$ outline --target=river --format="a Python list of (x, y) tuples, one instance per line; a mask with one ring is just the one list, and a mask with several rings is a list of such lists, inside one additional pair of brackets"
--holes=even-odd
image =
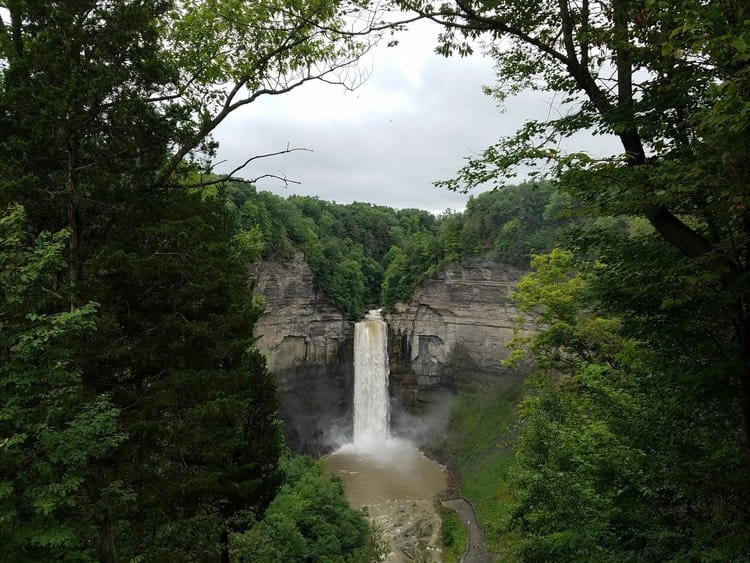
[(433, 500), (435, 496), (443, 492), (447, 485), (447, 474), (439, 464), (427, 458), (415, 447), (406, 440), (389, 439), (376, 446), (371, 443), (367, 449), (349, 445), (326, 457), (325, 461), (328, 471), (339, 475), (343, 481), (347, 498), (352, 505), (363, 510), (370, 518), (391, 550), (385, 561), (392, 563), (411, 561), (441, 561), (441, 521)]

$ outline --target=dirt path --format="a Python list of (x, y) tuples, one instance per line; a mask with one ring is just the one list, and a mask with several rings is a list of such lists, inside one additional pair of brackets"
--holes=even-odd
[(460, 497), (440, 501), (443, 506), (452, 509), (456, 511), (461, 521), (467, 526), (468, 534), (468, 546), (466, 552), (461, 560), (464, 563), (489, 563), (493, 560), (486, 551), (484, 547), (484, 543), (482, 531), (478, 524), (475, 512), (472, 505), (467, 501)]

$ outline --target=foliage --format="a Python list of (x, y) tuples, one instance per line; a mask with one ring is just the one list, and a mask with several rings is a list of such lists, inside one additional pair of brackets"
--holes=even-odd
[[(735, 392), (742, 411), (742, 449), (750, 469), (750, 312), (747, 291), (750, 222), (748, 153), (750, 92), (750, 20), (747, 3), (733, 0), (663, 2), (659, 0), (616, 0), (609, 4), (543, 0), (499, 3), (480, 0), (434, 3), (427, 1), (398, 0), (394, 3), (443, 25), (437, 50), (445, 55), (470, 52), (472, 40), (483, 39), (496, 63), (501, 83), (489, 91), (500, 99), (530, 88), (562, 96), (562, 116), (526, 122), (516, 134), (502, 139), (468, 162), (455, 179), (439, 183), (454, 190), (487, 185), (503, 186), (523, 168), (544, 165), (581, 212), (593, 216), (642, 216), (662, 240), (662, 253), (671, 257), (676, 250), (692, 274), (678, 279), (690, 293), (690, 279), (713, 280), (722, 296), (711, 316), (725, 329), (732, 326), (734, 343), (727, 345), (743, 368), (724, 379), (725, 391)], [(616, 136), (623, 154), (603, 159), (582, 153), (563, 154), (559, 142), (579, 132)]]
[(321, 462), (314, 463), (306, 457), (294, 457), (287, 455), (282, 461), (282, 468), (285, 475), (284, 484), (261, 520), (246, 532), (231, 537), (231, 551), (233, 560), (250, 562), (259, 561), (280, 562), (310, 560), (324, 562), (366, 562), (377, 560), (380, 555), (380, 549), (373, 531), (362, 513), (351, 508), (345, 500), (342, 482), (336, 477), (327, 476)]
[[(16, 507), (9, 506), (9, 542), (34, 542), (38, 553), (88, 553), (86, 535), (99, 510), (112, 515), (120, 554), (160, 559), (160, 553), (211, 553), (217, 558), (216, 538), (223, 521), (240, 510), (269, 503), (274, 493), (280, 432), (276, 417), (275, 386), (257, 352), (248, 353), (256, 310), (247, 293), (240, 263), (234, 263), (229, 244), (230, 227), (219, 206), (176, 192), (149, 210), (161, 219), (127, 226), (97, 261), (89, 261), (112, 276), (88, 292), (103, 305), (88, 305), (65, 311), (70, 305), (54, 290), (63, 262), (60, 257), (67, 234), (41, 235), (30, 250), (25, 249), (17, 210), (5, 219), (3, 273), (5, 277), (4, 346), (8, 360), (3, 367), (9, 442), (3, 466)], [(111, 392), (94, 394), (81, 384), (81, 375), (69, 370), (75, 356), (78, 365), (100, 373), (97, 384)], [(89, 494), (88, 473), (94, 463), (106, 487), (97, 495)], [(205, 545), (197, 541), (194, 523), (202, 524)], [(162, 252), (172, 260), (154, 259)], [(130, 219), (148, 218), (146, 211)]]
[(514, 452), (512, 448), (513, 438), (512, 430), (516, 419), (516, 406), (523, 395), (523, 384), (516, 384), (504, 390), (497, 389), (474, 391), (464, 391), (458, 394), (451, 408), (450, 429), (446, 438), (446, 451), (452, 464), (456, 466), (461, 477), (460, 493), (473, 504), (487, 544), (492, 551), (506, 555), (510, 537), (507, 528), (511, 515), (511, 502), (512, 487), (510, 473)]
[(468, 546), (468, 533), (466, 528), (454, 510), (440, 507), (440, 512), (442, 520), (442, 525), (443, 563), (455, 563), (461, 560)]
[(389, 255), (389, 264), (385, 272), (381, 293), (381, 303), (386, 307), (392, 307), (396, 301), (405, 301), (421, 281), (437, 273), (443, 264), (441, 258), (442, 252), (437, 238), (431, 233), (419, 233), (406, 241), (403, 247), (393, 247)]
[(488, 255), (499, 262), (528, 267), (531, 254), (549, 251), (558, 238), (558, 231), (568, 223), (565, 217), (567, 210), (565, 204), (548, 183), (526, 183), (493, 192), (486, 192), (470, 199), (467, 205), (461, 237), (464, 253), (470, 255), (477, 254)]
[(389, 248), (406, 245), (413, 237), (420, 237), (425, 230), (432, 229), (436, 219), (427, 212), (415, 210), (399, 210), (362, 203), (342, 205), (310, 197), (294, 196), (284, 199), (267, 192), (257, 192), (254, 188), (238, 183), (228, 182), (228, 206), (233, 210), (243, 238), (259, 242), (260, 253), (265, 259), (282, 260), (291, 258), (296, 251), (301, 251), (314, 274), (316, 284), (331, 301), (352, 318), (360, 318), (367, 308), (379, 303), (385, 268), (390, 264)]
[[(3, 546), (12, 546), (11, 558), (58, 559), (65, 556), (115, 561), (122, 557), (144, 560), (226, 560), (228, 534), (243, 527), (273, 499), (278, 483), (277, 462), (281, 445), (274, 381), (253, 346), (252, 326), (259, 312), (246, 287), (246, 261), (259, 255), (261, 228), (236, 229), (215, 178), (205, 178), (215, 146), (209, 135), (230, 113), (262, 96), (286, 92), (311, 80), (337, 81), (334, 73), (351, 66), (366, 49), (367, 35), (344, 33), (355, 22), (371, 21), (349, 17), (363, 6), (343, 1), (278, 2), (88, 1), (10, 1), (0, 4), (0, 205), (11, 210), (3, 220), (2, 313), (3, 456), (2, 460)], [(24, 207), (27, 221), (20, 226), (19, 203)]]
[[(568, 242), (573, 253), (560, 251), (535, 261), (539, 271), (518, 288), (522, 307), (537, 315), (538, 335), (517, 338), (516, 344), (532, 354), (545, 375), (537, 380), (538, 393), (527, 400), (521, 427), (519, 498), (513, 528), (520, 536), (517, 553), (527, 560), (744, 560), (747, 550), (749, 512), (747, 478), (750, 462), (750, 321), (747, 290), (750, 217), (748, 197), (749, 25), (747, 2), (616, 0), (608, 4), (561, 1), (508, 2), (399, 0), (395, 3), (443, 25), (437, 50), (445, 55), (469, 53), (474, 40), (481, 39), (496, 63), (500, 84), (488, 91), (501, 100), (529, 88), (562, 97), (562, 115), (526, 122), (515, 135), (503, 138), (467, 163), (454, 179), (438, 183), (454, 190), (489, 185), (502, 187), (521, 170), (545, 168), (577, 211), (589, 218)], [(623, 154), (607, 158), (561, 152), (559, 142), (579, 132), (616, 136)], [(512, 219), (503, 225), (509, 236), (518, 228)]]
[(56, 274), (64, 264), (63, 253), (69, 233), (65, 230), (55, 233), (44, 232), (32, 239), (28, 234), (23, 209), (16, 205), (8, 208), (0, 219), (0, 375), (0, 436), (0, 533), (4, 559), (17, 561), (61, 559), (65, 557), (90, 558), (92, 553), (83, 541), (87, 530), (77, 516), (91, 508), (92, 501), (85, 488), (88, 463), (112, 451), (125, 439), (118, 429), (117, 420), (120, 412), (107, 394), (93, 398), (82, 390), (70, 353), (70, 341), (90, 334), (94, 327), (97, 305), (91, 303), (71, 311), (55, 291)]
[[(138, 502), (128, 506), (128, 519), (120, 523), (122, 553), (143, 554), (158, 561), (166, 551), (172, 558), (185, 551), (184, 558), (207, 558), (196, 550), (205, 549), (215, 557), (217, 530), (244, 525), (237, 517), (249, 509), (260, 510), (272, 499), (278, 482), (277, 467), (281, 436), (276, 416), (277, 404), (275, 382), (258, 352), (251, 350), (253, 324), (259, 312), (247, 290), (244, 266), (230, 248), (233, 226), (218, 200), (202, 201), (196, 196), (173, 192), (131, 218), (135, 223), (121, 222), (122, 231), (114, 233), (117, 245), (111, 245), (92, 263), (110, 273), (112, 282), (91, 289), (106, 292), (99, 301), (118, 304), (114, 309), (104, 306), (118, 332), (102, 335), (108, 344), (101, 354), (88, 354), (86, 359), (102, 373), (107, 364), (120, 400), (131, 407), (121, 421), (131, 428), (132, 440), (122, 455), (136, 456), (138, 463), (132, 466), (119, 460), (111, 470), (113, 477), (137, 484)], [(196, 523), (215, 526), (199, 535), (208, 543), (200, 544), (194, 535)]]
[[(533, 259), (537, 270), (518, 286), (518, 299), (524, 309), (536, 313), (541, 333), (515, 343), (527, 347), (543, 371), (534, 379), (535, 392), (524, 399), (517, 446), (516, 501), (511, 525), (518, 535), (512, 548), (524, 560), (554, 559), (560, 561), (741, 560), (747, 549), (749, 494), (742, 472), (742, 454), (735, 446), (741, 438), (738, 422), (739, 408), (727, 380), (738, 367), (731, 353), (732, 332), (708, 313), (707, 294), (715, 293), (715, 284), (694, 283), (689, 293), (678, 285), (667, 291), (663, 280), (642, 278), (670, 274), (695, 275), (679, 257), (659, 255), (659, 268), (648, 269), (662, 243), (650, 233), (620, 242), (619, 265), (577, 263), (570, 253), (559, 251)], [(701, 333), (692, 344), (690, 333), (698, 327), (712, 331), (714, 342), (708, 343)], [(626, 305), (642, 314), (625, 319), (612, 316), (612, 311), (624, 311)], [(659, 309), (648, 301), (656, 298), (668, 307)], [(638, 258), (626, 252), (626, 247), (638, 248)], [(724, 358), (717, 357), (716, 346), (724, 347)], [(634, 287), (632, 276), (641, 278)]]
[(343, 205), (308, 197), (294, 196), (284, 199), (236, 182), (229, 182), (227, 186), (228, 206), (236, 218), (240, 231), (235, 242), (244, 255), (254, 257), (259, 254), (266, 259), (289, 259), (297, 250), (302, 252), (315, 275), (316, 284), (333, 303), (353, 318), (358, 318), (375, 303), (386, 308), (407, 299), (419, 283), (440, 271), (446, 262), (474, 256), (483, 256), (506, 263), (527, 266), (530, 252), (550, 250), (562, 227), (568, 224), (565, 203), (545, 184), (523, 184), (503, 192), (489, 192), (470, 199), (465, 213), (448, 212), (437, 217), (426, 212), (412, 209), (395, 210), (391, 208), (362, 203)]
[(531, 253), (551, 249), (560, 232), (570, 222), (565, 216), (566, 208), (547, 183), (526, 183), (503, 190), (486, 192), (470, 198), (465, 212), (461, 214), (449, 212), (437, 218), (436, 229), (413, 236), (391, 249), (381, 291), (381, 304), (386, 307), (407, 299), (416, 286), (426, 278), (436, 274), (448, 261), (480, 256), (503, 263), (523, 267), (528, 266)]

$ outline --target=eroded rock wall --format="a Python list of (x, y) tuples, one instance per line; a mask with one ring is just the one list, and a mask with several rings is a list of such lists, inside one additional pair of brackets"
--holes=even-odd
[[(392, 399), (391, 428), (396, 434), (409, 437), (423, 446), (440, 441), (453, 393), (463, 388), (490, 387), (496, 389), (518, 380), (524, 373), (503, 368), (499, 361), (507, 355), (507, 344), (514, 335), (514, 318), (519, 316), (510, 295), (524, 271), (488, 261), (473, 260), (448, 265), (442, 273), (420, 285), (407, 302), (397, 304), (394, 311), (385, 315), (389, 328), (390, 387)], [(280, 414), (290, 446), (296, 451), (319, 454), (351, 439), (353, 391), (353, 323), (315, 288), (313, 275), (300, 252), (291, 261), (255, 263), (250, 271), (255, 292), (265, 297), (265, 312), (256, 325), (257, 346), (267, 356), (269, 368), (277, 374), (281, 400)]]
[(389, 353), (391, 361), (392, 393), (408, 411), (417, 413), (430, 409), (444, 390), (485, 384), (496, 388), (519, 378), (524, 374), (503, 368), (500, 362), (508, 354), (507, 345), (514, 335), (514, 319), (519, 315), (511, 296), (516, 285), (525, 272), (516, 268), (484, 260), (466, 260), (450, 264), (437, 276), (422, 283), (407, 302), (397, 304), (392, 312), (385, 316), (389, 326)]
[(254, 292), (265, 298), (265, 312), (256, 324), (257, 346), (266, 356), (269, 369), (277, 374), (281, 403), (280, 416), (284, 422), (287, 439), (294, 450), (314, 454), (326, 451), (351, 434), (353, 381), (353, 325), (314, 285), (314, 275), (299, 252), (292, 260), (280, 262), (257, 262), (251, 268), (250, 276)]

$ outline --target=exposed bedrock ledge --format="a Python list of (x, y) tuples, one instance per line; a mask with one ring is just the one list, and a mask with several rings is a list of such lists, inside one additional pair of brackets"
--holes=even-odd
[(250, 276), (255, 292), (265, 298), (265, 311), (256, 324), (257, 346), (266, 356), (269, 369), (276, 373), (281, 402), (280, 414), (290, 447), (296, 451), (318, 454), (331, 448), (344, 437), (351, 436), (353, 383), (353, 324), (322, 293), (315, 289), (313, 274), (307, 265), (302, 254), (298, 252), (291, 261), (275, 262), (269, 261), (252, 264)]

